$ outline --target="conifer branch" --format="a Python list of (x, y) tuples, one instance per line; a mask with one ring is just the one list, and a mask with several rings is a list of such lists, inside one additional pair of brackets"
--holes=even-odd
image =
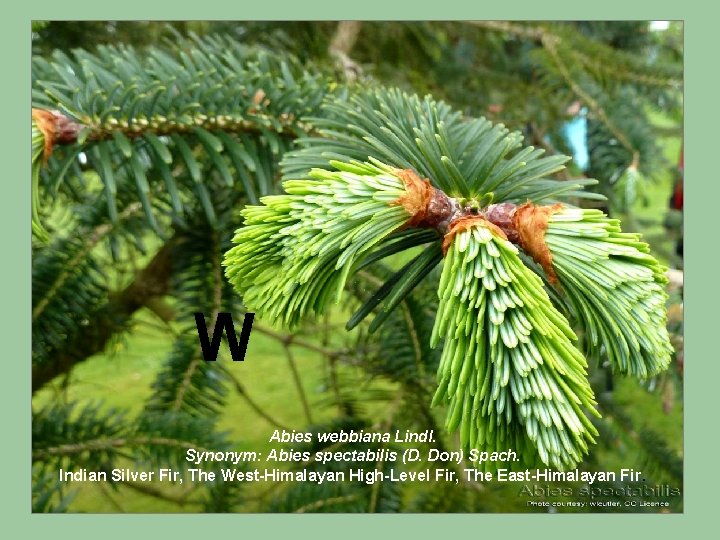
[[(214, 336), (215, 330), (215, 324), (221, 308), (222, 302), (222, 290), (223, 286), (222, 271), (220, 267), (220, 262), (218, 258), (214, 258), (212, 275), (213, 281), (212, 307), (210, 317), (210, 325), (207, 327), (209, 336)], [(192, 380), (197, 370), (202, 364), (203, 360), (201, 351), (198, 349), (191, 359), (189, 364), (183, 375), (181, 384), (179, 385), (171, 410), (179, 411), (184, 402), (188, 390), (192, 385)], [(213, 230), (211, 241), (212, 245), (217, 249), (219, 239), (216, 231)]]
[[(681, 80), (673, 77), (661, 77), (653, 76), (647, 73), (636, 73), (627, 66), (621, 70), (609, 71), (608, 62), (602, 62), (597, 58), (573, 48), (569, 53), (582, 64), (589, 67), (596, 73), (606, 73), (615, 79), (636, 83), (641, 85), (668, 88), (679, 88), (683, 85)], [(549, 40), (557, 44), (567, 41), (561, 36), (539, 25), (529, 26), (506, 21), (468, 21), (469, 24), (493, 31), (503, 32), (534, 41), (546, 47), (545, 40)], [(603, 54), (615, 57), (619, 56), (618, 52), (608, 47), (598, 44), (594, 44), (596, 48), (601, 49)]]
[(122, 437), (118, 438), (101, 438), (86, 440), (81, 443), (60, 445), (37, 449), (32, 451), (32, 461), (39, 461), (52, 457), (69, 456), (87, 452), (118, 449), (131, 447), (156, 446), (182, 448), (193, 448), (203, 451), (196, 443), (171, 438), (159, 437)]
[(571, 75), (567, 66), (557, 51), (558, 39), (559, 38), (545, 34), (542, 38), (542, 44), (548, 52), (554, 61), (560, 73), (577, 97), (586, 104), (605, 125), (622, 146), (626, 148), (630, 153), (632, 157), (630, 167), (638, 168), (640, 156), (638, 151), (632, 144), (624, 133), (614, 124), (600, 104), (575, 81)]
[(209, 116), (201, 113), (175, 118), (158, 115), (147, 118), (136, 118), (130, 121), (110, 117), (103, 123), (88, 116), (81, 117), (76, 121), (59, 111), (48, 111), (41, 109), (33, 110), (43, 114), (47, 119), (43, 131), (51, 144), (67, 145), (76, 144), (81, 139), (88, 142), (99, 142), (111, 140), (118, 134), (132, 139), (150, 134), (161, 136), (192, 133), (195, 129), (200, 128), (210, 131), (222, 131), (233, 134), (240, 134), (244, 133), (258, 136), (270, 131), (295, 139), (301, 130), (306, 133), (312, 133), (311, 124), (295, 119), (293, 115), (288, 113), (275, 116), (259, 113), (255, 113), (251, 118), (237, 115), (223, 115)]
[[(202, 363), (202, 357), (199, 352), (193, 355), (187, 368), (183, 374), (181, 383), (178, 387), (176, 395), (170, 410), (176, 411), (180, 410), (184, 402), (186, 394), (192, 385), (192, 379), (197, 369)], [(213, 335), (211, 331), (209, 335)]]
[[(116, 225), (106, 223), (98, 226), (89, 233), (83, 247), (65, 266), (64, 271), (57, 276), (53, 284), (43, 298), (39, 300), (33, 309), (32, 314), (32, 321), (35, 321), (44, 311), (47, 306), (62, 287), (65, 282), (85, 259), (92, 249), (102, 240), (115, 229)], [(141, 203), (136, 202), (128, 205), (119, 215), (119, 221), (122, 221), (138, 213), (142, 207)]]
[(93, 355), (103, 351), (112, 336), (125, 330), (134, 313), (145, 305), (151, 298), (165, 295), (169, 289), (171, 272), (172, 251), (177, 244), (183, 240), (179, 237), (174, 237), (160, 248), (148, 265), (139, 272), (132, 283), (120, 292), (111, 296), (106, 304), (100, 307), (92, 319), (92, 324), (83, 327), (77, 335), (65, 344), (64, 348), (53, 352), (51, 361), (41, 364), (33, 363), (32, 374), (32, 389), (33, 393), (59, 375), (67, 373), (76, 365)]
[(656, 77), (641, 73), (636, 73), (628, 69), (609, 71), (608, 64), (598, 59), (582, 53), (574, 49), (570, 54), (583, 64), (589, 67), (596, 73), (607, 73), (613, 78), (622, 81), (633, 83), (644, 86), (651, 86), (665, 88), (680, 89), (683, 84), (682, 80), (670, 77), (665, 78), (661, 77)]

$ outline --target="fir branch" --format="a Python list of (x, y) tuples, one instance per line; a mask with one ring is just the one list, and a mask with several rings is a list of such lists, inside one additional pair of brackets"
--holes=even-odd
[(191, 188), (202, 205), (209, 222), (215, 226), (217, 216), (209, 201), (211, 190), (208, 185), (217, 177), (230, 188), (238, 178), (250, 200), (273, 190), (274, 164), (295, 138), (311, 131), (311, 126), (299, 118), (314, 113), (325, 95), (333, 91), (323, 76), (305, 69), (297, 61), (243, 46), (232, 40), (209, 37), (201, 39), (180, 40), (166, 48), (152, 47), (140, 53), (128, 47), (100, 47), (95, 54), (76, 49), (71, 56), (58, 52), (51, 62), (35, 57), (33, 65), (34, 106), (45, 109), (47, 134), (59, 132), (55, 127), (67, 124), (74, 127), (63, 137), (46, 138), (46, 142), (72, 144), (76, 154), (65, 161), (51, 160), (46, 175), (53, 178), (53, 189), (60, 185), (69, 167), (75, 172), (78, 167), (78, 154), (83, 151), (105, 186), (105, 197), (114, 223), (116, 189), (128, 183), (135, 188), (151, 227), (160, 233), (153, 209), (157, 204), (148, 197), (152, 183), (164, 184), (171, 199), (174, 217), (180, 219), (183, 203), (181, 188)]
[(76, 455), (85, 452), (91, 452), (107, 450), (116, 450), (124, 448), (130, 448), (147, 446), (149, 445), (163, 447), (182, 448), (184, 449), (195, 448), (200, 451), (207, 450), (201, 448), (194, 442), (162, 437), (121, 437), (119, 438), (101, 438), (85, 440), (81, 443), (44, 447), (32, 451), (32, 457), (33, 461), (42, 461), (52, 457), (62, 457)]
[(574, 196), (587, 197), (592, 195), (582, 190), (584, 186), (595, 184), (595, 180), (577, 179), (567, 183), (554, 180), (552, 175), (562, 170), (569, 158), (562, 156), (541, 157), (544, 150), (522, 146), (523, 136), (518, 132), (512, 132), (501, 124), (494, 125), (485, 118), (466, 118), (443, 102), (404, 93), (397, 89), (373, 89), (358, 92), (348, 100), (328, 99), (323, 108), (323, 115), (311, 120), (321, 136), (302, 139), (302, 148), (286, 153), (280, 166), (286, 178), (311, 178), (310, 169), (328, 169), (337, 167), (337, 163), (366, 162), (369, 156), (393, 167), (412, 170), (450, 198), (477, 199), (494, 194), (496, 199), (523, 202), (529, 198), (536, 200)]
[[(632, 57), (625, 57), (621, 52), (599, 43), (592, 43), (588, 40), (583, 40), (582, 44), (587, 48), (592, 47), (595, 54), (591, 54), (577, 47), (582, 43), (576, 38), (572, 39), (569, 33), (559, 31), (559, 27), (552, 31), (542, 25), (519, 24), (514, 22), (502, 21), (468, 21), (468, 24), (494, 31), (507, 33), (517, 37), (528, 39), (546, 47), (545, 41), (548, 40), (556, 45), (563, 44), (569, 45), (569, 53), (581, 63), (597, 73), (602, 73), (618, 80), (631, 82), (646, 86), (651, 86), (676, 89), (682, 87), (682, 80), (671, 76), (662, 77), (646, 72), (637, 72), (632, 69), (641, 67), (632, 62)], [(615, 70), (609, 68), (614, 64), (621, 64), (623, 69)], [(612, 59), (614, 63), (607, 60)]]
[(610, 70), (610, 63), (583, 53), (577, 50), (572, 50), (570, 53), (579, 61), (593, 71), (597, 73), (605, 74), (619, 81), (633, 83), (644, 86), (678, 89), (682, 87), (683, 81), (680, 79), (669, 77), (660, 77), (654, 76), (644, 73), (637, 73), (627, 69)]
[[(116, 227), (116, 225), (106, 223), (98, 226), (87, 234), (83, 247), (64, 267), (63, 272), (59, 273), (54, 282), (43, 297), (38, 300), (32, 312), (32, 321), (35, 321), (41, 315), (57, 293), (61, 290), (65, 282), (76, 270), (78, 266), (83, 263), (90, 252), (97, 244), (111, 233)], [(139, 203), (132, 203), (125, 208), (119, 215), (119, 222), (136, 214), (143, 206)]]
[[(210, 116), (200, 113), (194, 116), (175, 119), (159, 115), (146, 118), (137, 118), (130, 121), (110, 118), (104, 123), (95, 122), (92, 117), (85, 117), (75, 120), (56, 110), (48, 111), (41, 109), (34, 109), (48, 115), (52, 124), (48, 136), (53, 145), (69, 145), (78, 144), (81, 139), (83, 146), (93, 143), (114, 140), (119, 134), (131, 140), (149, 135), (164, 136), (193, 133), (198, 128), (210, 131), (222, 131), (233, 135), (244, 134), (262, 136), (269, 131), (294, 139), (302, 133), (313, 134), (312, 127), (309, 123), (296, 120), (293, 115), (286, 113), (276, 117), (265, 114), (257, 113), (250, 118), (234, 115), (222, 115)], [(48, 158), (52, 150), (46, 153)]]
[(39, 364), (34, 362), (32, 370), (32, 389), (33, 393), (59, 375), (67, 373), (76, 365), (104, 349), (113, 335), (125, 330), (134, 313), (145, 305), (151, 298), (165, 295), (169, 288), (170, 283), (172, 252), (176, 245), (182, 241), (182, 237), (173, 237), (160, 248), (148, 265), (139, 272), (132, 283), (120, 292), (111, 296), (93, 315), (91, 324), (83, 327), (73, 339), (65, 343), (62, 349), (53, 351), (51, 361)]
[[(213, 336), (215, 331), (215, 324), (221, 308), (222, 302), (223, 276), (219, 257), (214, 257), (213, 260), (212, 308), (210, 316), (210, 325), (207, 327), (209, 336)], [(170, 409), (177, 411), (182, 407), (196, 371), (203, 363), (201, 351), (198, 349), (191, 359), (186, 369), (183, 374), (181, 384), (177, 387), (174, 401)], [(218, 236), (216, 231), (212, 232), (211, 245), (218, 250)], [(177, 376), (177, 372), (172, 375)]]
[(614, 371), (644, 379), (666, 370), (671, 361), (672, 349), (666, 327), (666, 268), (660, 265), (650, 254), (648, 245), (641, 241), (639, 235), (621, 232), (618, 220), (608, 219), (600, 210), (564, 208), (550, 215), (544, 237), (552, 257), (552, 264), (564, 294), (573, 305), (578, 320), (586, 332), (585, 347), (589, 353), (599, 358), (608, 358)]
[(500, 228), (507, 238), (519, 245), (542, 268), (548, 279), (571, 304), (576, 320), (586, 332), (585, 347), (588, 354), (609, 360), (613, 370), (643, 379), (656, 375), (669, 366), (672, 350), (666, 328), (665, 304), (668, 299), (663, 287), (667, 282), (666, 268), (659, 264), (650, 253), (648, 245), (640, 240), (640, 234), (622, 233), (618, 220), (608, 218), (599, 210), (569, 208), (559, 204), (542, 207), (529, 203), (519, 206), (508, 203), (491, 205), (482, 211), (484, 217)]
[(631, 153), (632, 158), (630, 167), (638, 168), (640, 156), (639, 152), (631, 143), (627, 137), (615, 124), (609, 117), (601, 105), (573, 79), (567, 66), (558, 52), (558, 38), (547, 35), (543, 35), (542, 40), (542, 44), (549, 53), (551, 57), (554, 61), (560, 73), (577, 97), (583, 101), (607, 127), (613, 135), (620, 143), (624, 147)]
[(232, 240), (236, 245), (225, 254), (226, 277), (242, 295), (248, 308), (290, 327), (297, 325), (307, 313), (321, 315), (332, 302), (339, 302), (348, 276), (355, 270), (368, 251), (382, 243), (384, 238), (420, 213), (418, 205), (430, 184), (423, 184), (412, 171), (402, 171), (379, 163), (367, 164), (354, 162), (347, 164), (337, 163), (338, 172), (316, 169), (311, 172), (313, 180), (286, 180), (283, 185), (289, 194), (264, 197), (264, 206), (249, 206), (243, 212), (246, 222)]
[(521, 453), (526, 465), (531, 465), (536, 456), (546, 464), (562, 470), (574, 467), (587, 452), (597, 432), (587, 416), (588, 412), (596, 414), (594, 396), (587, 379), (586, 360), (573, 344), (577, 338), (562, 315), (552, 305), (540, 279), (520, 261), (517, 248), (507, 240), (502, 231), (483, 217), (469, 217), (457, 221), (446, 238), (447, 253), (438, 290), (440, 302), (430, 344), (435, 347), (444, 336), (445, 342), (438, 372), (439, 384), (432, 404), (448, 403), (446, 429), (452, 432), (459, 428), (462, 447), (494, 451), (510, 447)]

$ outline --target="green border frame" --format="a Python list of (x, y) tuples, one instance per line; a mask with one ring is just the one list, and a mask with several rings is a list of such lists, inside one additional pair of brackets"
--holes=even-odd
[[(365, 537), (374, 533), (411, 537), (502, 534), (511, 538), (545, 536), (557, 531), (559, 539), (581, 531), (584, 538), (643, 535), (663, 539), (693, 533), (687, 529), (714, 528), (712, 512), (717, 495), (713, 492), (716, 473), (712, 460), (714, 447), (707, 436), (717, 424), (715, 403), (710, 398), (718, 372), (712, 324), (714, 320), (712, 249), (699, 249), (715, 228), (711, 221), (719, 183), (712, 178), (714, 156), (710, 120), (717, 105), (710, 100), (716, 93), (709, 80), (716, 71), (713, 32), (718, 23), (710, 9), (690, 2), (606, 0), (596, 4), (562, 1), (500, 3), (489, 6), (452, 0), (425, 7), (416, 2), (405, 7), (382, 0), (365, 0), (347, 5), (325, 0), (237, 3), (208, 0), (186, 7), (134, 0), (109, 5), (85, 0), (70, 2), (35, 1), (31, 4), (15, 4), (3, 15), (2, 32), (5, 81), (2, 91), (5, 98), (3, 140), (5, 197), (0, 198), (0, 216), (6, 256), (2, 280), (3, 326), (12, 338), (4, 354), (6, 374), (2, 379), (3, 455), (0, 470), (4, 530), (24, 532), (33, 537), (45, 534), (54, 538), (125, 538), (131, 534), (185, 537), (211, 534), (221, 536), (276, 535), (326, 537)], [(685, 176), (692, 179), (686, 186), (686, 270), (690, 276), (690, 286), (686, 288), (686, 321), (685, 458), (684, 514), (680, 515), (405, 515), (171, 515), (32, 515), (30, 509), (30, 307), (31, 262), (29, 217), (30, 209), (29, 155), (30, 125), (27, 108), (12, 105), (30, 101), (30, 20), (35, 19), (179, 19), (394, 19), (401, 20), (448, 19), (604, 19), (672, 19), (685, 21), (686, 119)], [(701, 176), (705, 176), (702, 197), (695, 191)]]

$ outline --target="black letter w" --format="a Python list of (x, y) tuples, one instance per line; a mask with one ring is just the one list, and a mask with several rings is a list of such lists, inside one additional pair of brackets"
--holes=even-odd
[(211, 344), (203, 313), (194, 313), (204, 360), (207, 361), (216, 361), (220, 347), (223, 330), (226, 332), (233, 361), (244, 361), (247, 347), (254, 318), (254, 313), (245, 313), (239, 343), (237, 339), (232, 317), (230, 313), (218, 313), (217, 319), (214, 326), (212, 340)]

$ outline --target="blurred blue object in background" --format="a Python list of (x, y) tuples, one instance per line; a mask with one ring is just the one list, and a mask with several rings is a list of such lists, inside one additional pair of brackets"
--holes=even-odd
[(586, 109), (582, 108), (574, 118), (563, 125), (562, 132), (568, 144), (572, 150), (572, 156), (576, 166), (583, 171), (587, 170), (589, 162), (589, 157), (587, 143), (587, 126)]

